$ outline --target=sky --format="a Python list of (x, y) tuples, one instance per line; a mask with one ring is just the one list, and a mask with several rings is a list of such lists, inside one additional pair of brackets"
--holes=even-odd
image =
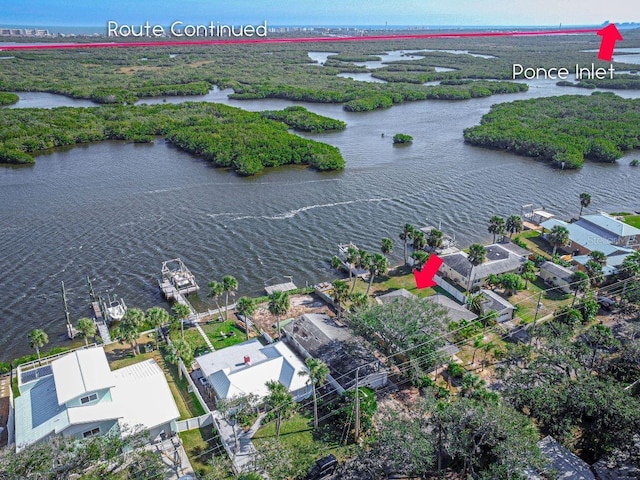
[(0, 0), (0, 25), (53, 26), (106, 26), (108, 21), (115, 21), (119, 24), (138, 25), (147, 21), (153, 24), (167, 25), (177, 20), (192, 24), (215, 22), (231, 24), (257, 24), (266, 21), (271, 25), (513, 25), (555, 26), (560, 25), (598, 25), (608, 20), (612, 22), (627, 22), (640, 20), (636, 2), (632, 0), (610, 0), (606, 3), (599, 0), (454, 0), (449, 2), (438, 0), (201, 0)]

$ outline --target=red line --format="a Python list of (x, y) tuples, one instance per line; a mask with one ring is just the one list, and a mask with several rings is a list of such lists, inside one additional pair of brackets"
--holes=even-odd
[(560, 35), (592, 34), (597, 33), (599, 29), (568, 29), (564, 30), (528, 31), (498, 32), (474, 32), (398, 35), (356, 36), (333, 37), (297, 38), (280, 38), (209, 40), (169, 41), (116, 42), (90, 43), (49, 44), (39, 45), (10, 45), (4, 46), (0, 42), (0, 51), (34, 50), (45, 49), (76, 49), (101, 48), (187, 46), (197, 46), (235, 44), (261, 44), (284, 43), (310, 43), (323, 42), (327, 43), (353, 41), (402, 40), (448, 38), (487, 37), (545, 36)]

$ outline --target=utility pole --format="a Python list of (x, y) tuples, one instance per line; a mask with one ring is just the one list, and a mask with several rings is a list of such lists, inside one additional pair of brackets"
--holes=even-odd
[(355, 403), (354, 407), (355, 419), (355, 428), (354, 439), (356, 444), (358, 443), (360, 434), (360, 414), (359, 391), (359, 366), (356, 370), (355, 397)]

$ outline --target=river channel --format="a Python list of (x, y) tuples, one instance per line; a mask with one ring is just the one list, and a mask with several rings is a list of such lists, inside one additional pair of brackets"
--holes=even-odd
[[(123, 296), (128, 305), (144, 308), (163, 303), (157, 282), (162, 261), (180, 256), (205, 290), (207, 282), (229, 273), (239, 278), (239, 295), (260, 294), (266, 283), (280, 283), (289, 275), (299, 287), (335, 277), (328, 264), (339, 243), (353, 241), (363, 248), (378, 250), (381, 237), (391, 237), (397, 244), (391, 260), (400, 262), (401, 252), (397, 236), (404, 223), (440, 225), (462, 245), (490, 239), (486, 227), (489, 216), (519, 213), (523, 204), (536, 203), (564, 218), (578, 214), (580, 192), (590, 192), (593, 200), (587, 211), (640, 210), (640, 172), (628, 165), (637, 152), (609, 165), (587, 162), (580, 171), (560, 171), (530, 159), (469, 146), (462, 141), (462, 130), (476, 124), (493, 103), (545, 96), (592, 93), (585, 89), (557, 87), (553, 81), (534, 81), (528, 92), (464, 101), (423, 101), (404, 104), (385, 110), (363, 113), (346, 113), (339, 105), (301, 104), (315, 112), (345, 121), (349, 127), (343, 132), (305, 136), (337, 146), (347, 161), (343, 172), (321, 173), (302, 167), (282, 167), (252, 178), (241, 178), (173, 148), (160, 138), (152, 144), (106, 142), (53, 151), (38, 156), (35, 166), (0, 168), (0, 241), (2, 245), (2, 302), (0, 306), (0, 361), (30, 352), (26, 332), (41, 327), (50, 334), (50, 346), (64, 343), (64, 314), (59, 284), (65, 281), (72, 320), (89, 314), (87, 275), (99, 293)], [(228, 91), (213, 90), (208, 96), (155, 99), (148, 102), (217, 101), (249, 110), (280, 109), (295, 103), (281, 100), (237, 101), (227, 99)], [(91, 102), (42, 93), (19, 93), (21, 100), (15, 107), (88, 106)], [(401, 132), (415, 137), (412, 146), (393, 147), (392, 135)], [(639, 98), (640, 92), (620, 91), (621, 96)]]

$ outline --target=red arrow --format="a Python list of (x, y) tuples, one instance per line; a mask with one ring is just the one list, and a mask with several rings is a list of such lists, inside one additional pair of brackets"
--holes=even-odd
[(596, 33), (602, 37), (601, 44), (598, 55), (598, 59), (609, 62), (612, 61), (614, 48), (616, 41), (622, 41), (623, 39), (615, 24), (610, 24)]
[(443, 262), (441, 258), (434, 254), (431, 254), (427, 262), (421, 270), (414, 269), (413, 272), (416, 282), (417, 289), (421, 289), (435, 286), (436, 284), (433, 280), (433, 278)]

